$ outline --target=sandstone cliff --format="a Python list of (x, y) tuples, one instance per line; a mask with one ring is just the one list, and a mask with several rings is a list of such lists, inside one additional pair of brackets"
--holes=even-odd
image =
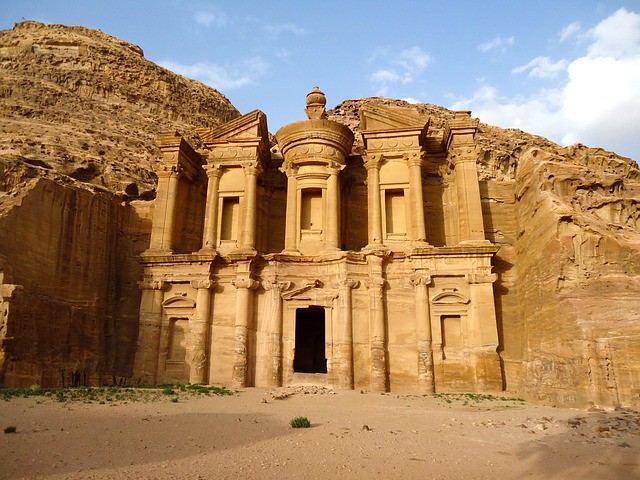
[[(0, 385), (48, 385), (94, 383), (130, 375), (137, 333), (140, 270), (136, 255), (147, 247), (156, 181), (154, 166), (161, 156), (154, 142), (160, 132), (176, 128), (197, 142), (194, 128), (222, 124), (240, 114), (220, 92), (170, 72), (145, 59), (141, 48), (89, 28), (25, 22), (0, 33), (0, 290)], [(9, 314), (21, 321), (7, 324)]]
[[(481, 150), (478, 164), (485, 229), (488, 239), (501, 247), (494, 261), (494, 271), (499, 275), (494, 287), (506, 390), (545, 403), (581, 406), (592, 404), (609, 406), (640, 404), (640, 218), (640, 170), (633, 160), (599, 149), (576, 145), (564, 148), (546, 139), (519, 131), (480, 124), (477, 140)], [(359, 108), (369, 103), (408, 106), (405, 102), (378, 97), (341, 103), (329, 113), (331, 119), (342, 122), (356, 130), (356, 152), (361, 141), (357, 132)], [(420, 113), (430, 116), (435, 133), (429, 144), (438, 149), (443, 121), (454, 114), (438, 105), (413, 105)], [(436, 232), (439, 228), (436, 218), (430, 218), (427, 204), (427, 222)], [(438, 235), (433, 233), (431, 242), (438, 242)]]
[[(140, 48), (90, 29), (26, 22), (0, 34), (0, 362), (0, 384), (23, 385), (97, 382), (130, 376), (137, 332), (140, 270), (135, 256), (147, 247), (156, 178), (153, 170), (159, 156), (154, 140), (159, 131), (179, 128), (197, 144), (195, 128), (213, 126), (239, 115), (233, 106), (215, 90), (167, 71), (145, 60)], [(478, 136), (481, 151), (478, 165), (487, 238), (501, 247), (494, 264), (501, 355), (507, 391), (546, 403), (573, 405), (627, 405), (640, 403), (640, 172), (636, 163), (613, 153), (580, 145), (564, 148), (541, 137), (481, 124)], [(358, 111), (366, 103), (407, 106), (401, 101), (373, 98), (343, 102), (330, 112), (330, 118), (346, 124), (356, 133), (355, 154), (359, 154)], [(414, 105), (422, 113), (431, 116), (430, 148), (437, 152), (444, 119), (454, 114), (434, 105)], [(424, 194), (432, 244), (444, 241), (428, 204), (445, 204), (436, 184)], [(8, 328), (6, 318), (15, 311), (22, 320)], [(426, 171), (425, 184), (434, 181)]]

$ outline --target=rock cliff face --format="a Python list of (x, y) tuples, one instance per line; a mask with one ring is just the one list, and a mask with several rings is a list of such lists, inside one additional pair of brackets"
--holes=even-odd
[[(196, 128), (216, 126), (238, 116), (234, 107), (217, 91), (167, 71), (144, 59), (140, 48), (99, 32), (84, 28), (26, 22), (0, 34), (0, 385), (51, 385), (105, 382), (131, 375), (137, 332), (140, 270), (136, 255), (148, 247), (156, 179), (153, 169), (161, 156), (154, 142), (159, 132), (178, 128), (198, 146)], [(539, 402), (568, 405), (638, 405), (640, 398), (640, 172), (636, 163), (613, 153), (580, 145), (564, 148), (540, 137), (481, 124), (477, 138), (481, 147), (478, 164), (485, 230), (489, 239), (500, 247), (494, 266), (501, 359), (507, 391)], [(348, 125), (356, 134), (355, 152), (361, 153), (362, 141), (358, 131), (360, 107), (370, 103), (407, 106), (403, 101), (373, 98), (343, 102), (330, 112), (330, 118)], [(426, 220), (431, 242), (447, 241), (429, 207), (447, 204), (425, 169)], [(434, 105), (414, 105), (421, 113), (429, 115), (435, 135), (430, 148), (437, 150), (443, 122), (454, 113)], [(7, 324), (9, 316), (21, 322)]]
[[(580, 406), (593, 404), (610, 406), (640, 404), (640, 236), (640, 170), (634, 161), (603, 150), (577, 145), (565, 148), (546, 139), (519, 131), (480, 124), (477, 141), (482, 146), (478, 163), (485, 229), (488, 239), (501, 247), (494, 261), (494, 271), (499, 275), (494, 287), (497, 304), (501, 356), (507, 391), (544, 403)], [(405, 102), (378, 98), (342, 102), (329, 113), (331, 118), (357, 129), (359, 108), (369, 103), (408, 106)], [(454, 113), (434, 105), (413, 105), (417, 110), (431, 117), (431, 125), (437, 127)], [(432, 229), (439, 228), (432, 219)]]
[[(50, 385), (95, 383), (130, 376), (135, 348), (140, 293), (137, 284), (142, 273), (136, 255), (148, 247), (150, 220), (156, 182), (154, 167), (161, 155), (154, 141), (160, 132), (177, 128), (197, 143), (195, 127), (216, 126), (240, 115), (222, 94), (195, 81), (178, 76), (146, 60), (140, 48), (103, 33), (85, 28), (24, 22), (0, 35), (0, 385)], [(8, 317), (21, 319), (17, 322), (7, 322)]]

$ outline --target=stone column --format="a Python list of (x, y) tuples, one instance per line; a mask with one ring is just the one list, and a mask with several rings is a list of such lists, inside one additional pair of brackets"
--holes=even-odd
[(388, 376), (386, 360), (386, 323), (384, 305), (384, 288), (386, 284), (382, 274), (383, 257), (374, 255), (370, 255), (367, 257), (369, 265), (369, 280), (366, 282), (369, 289), (369, 313), (370, 335), (371, 361), (371, 389), (374, 391), (387, 391), (388, 387)]
[(150, 250), (171, 253), (173, 252), (173, 239), (177, 202), (179, 179), (179, 173), (176, 167), (165, 166), (164, 169), (157, 173), (158, 179), (158, 195), (155, 202), (155, 208), (150, 243)]
[(237, 288), (236, 307), (236, 313), (234, 341), (234, 364), (232, 378), (232, 382), (234, 387), (242, 388), (247, 386), (248, 360), (248, 348), (247, 344), (248, 336), (248, 330), (253, 312), (253, 290), (258, 287), (259, 283), (250, 278), (249, 265), (244, 266), (239, 264), (238, 269), (242, 267), (244, 271), (239, 273), (237, 277), (232, 283)]
[(215, 284), (212, 280), (207, 279), (205, 280), (196, 280), (191, 282), (191, 286), (197, 290), (195, 312), (191, 332), (191, 358), (189, 380), (190, 384), (206, 383), (208, 361), (207, 350), (209, 327), (209, 323), (211, 315), (211, 290)]
[(0, 385), (4, 385), (6, 371), (11, 359), (11, 353), (10, 343), (15, 339), (11, 336), (8, 336), (9, 330), (9, 322), (14, 323), (20, 316), (20, 306), (23, 301), (22, 298), (23, 286), (9, 283), (3, 283), (5, 278), (2, 269), (0, 269)]
[(251, 251), (255, 250), (256, 224), (257, 192), (257, 179), (259, 172), (259, 164), (252, 162), (243, 166), (245, 177), (244, 206), (244, 218), (242, 231), (242, 235), (240, 243), (242, 249)]
[(381, 157), (380, 155), (366, 155), (365, 166), (367, 170), (368, 211), (368, 246), (380, 246), (383, 244), (382, 239), (382, 223), (381, 208), (380, 187), (379, 172)]
[(326, 230), (325, 245), (326, 250), (341, 250), (340, 233), (340, 195), (339, 174), (340, 170), (337, 164), (327, 167), (329, 174), (327, 181), (327, 211), (325, 216), (327, 228)]
[(206, 208), (205, 213), (203, 239), (202, 250), (215, 250), (217, 246), (217, 237), (219, 190), (219, 184), (222, 174), (222, 170), (216, 165), (210, 164), (207, 168), (208, 183), (207, 190)]
[(162, 304), (164, 297), (164, 281), (144, 281), (139, 283), (139, 287), (142, 291), (141, 296), (139, 327), (133, 375), (136, 383), (147, 385), (156, 384), (157, 378), (161, 332), (162, 328)]
[(468, 342), (472, 357), (478, 391), (500, 391), (502, 387), (502, 374), (499, 356), (497, 352), (499, 342), (492, 283), (497, 279), (497, 275), (492, 273), (474, 273), (465, 275), (469, 285), (469, 292), (470, 302), (469, 311)]
[(268, 293), (265, 308), (265, 320), (267, 323), (267, 363), (266, 367), (267, 371), (267, 387), (273, 387), (282, 386), (282, 341), (283, 323), (282, 292), (287, 290), (290, 286), (292, 282), (279, 282), (274, 278), (263, 281), (263, 286)]
[(410, 177), (410, 197), (412, 225), (412, 240), (420, 242), (426, 242), (426, 234), (423, 193), (422, 184), (422, 164), (423, 162), (421, 153), (411, 153), (408, 158)]
[(475, 147), (460, 147), (454, 149), (452, 157), (455, 170), (456, 189), (458, 198), (459, 221), (460, 229), (460, 242), (485, 242), (485, 236), (480, 193), (476, 165), (477, 152)]
[(431, 282), (431, 277), (423, 272), (416, 272), (415, 276), (411, 279), (415, 289), (415, 301), (416, 331), (418, 355), (418, 380), (421, 391), (425, 393), (431, 393), (435, 392), (431, 326), (430, 309), (428, 294), (428, 286)]
[(359, 285), (359, 281), (345, 278), (339, 282), (339, 319), (340, 323), (339, 346), (339, 386), (343, 389), (354, 389), (353, 349), (352, 304), (352, 289)]
[(296, 179), (297, 169), (295, 166), (289, 165), (280, 169), (280, 170), (287, 174), (287, 199), (286, 208), (285, 241), (285, 247), (282, 253), (298, 253), (298, 243), (297, 220), (298, 215), (297, 196), (297, 177)]

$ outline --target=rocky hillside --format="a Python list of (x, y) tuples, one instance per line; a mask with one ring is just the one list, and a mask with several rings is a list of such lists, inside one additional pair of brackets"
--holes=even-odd
[(179, 76), (145, 59), (141, 48), (98, 31), (76, 26), (49, 25), (28, 21), (16, 25), (13, 29), (0, 32), (0, 166), (0, 191), (8, 192), (30, 178), (44, 176), (65, 183), (82, 182), (128, 198), (153, 198), (155, 183), (154, 164), (160, 155), (154, 142), (158, 132), (177, 129), (187, 134), (197, 127), (211, 127), (235, 118), (239, 113), (221, 93), (196, 81)]
[(135, 350), (140, 295), (137, 283), (142, 273), (136, 256), (148, 246), (152, 207), (156, 185), (154, 166), (161, 156), (154, 142), (160, 131), (179, 130), (195, 141), (195, 127), (222, 125), (240, 114), (222, 94), (200, 83), (175, 74), (145, 59), (141, 48), (98, 31), (80, 27), (25, 22), (0, 33), (0, 313), (0, 385), (50, 385), (112, 382), (129, 375)]

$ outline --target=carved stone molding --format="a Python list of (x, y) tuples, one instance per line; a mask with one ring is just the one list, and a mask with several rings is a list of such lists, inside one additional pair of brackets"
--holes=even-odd
[(162, 280), (146, 280), (138, 282), (138, 285), (141, 290), (164, 290), (166, 286), (166, 282)]
[(198, 280), (191, 280), (190, 284), (191, 284), (192, 288), (197, 289), (210, 289), (214, 288), (217, 284), (217, 282), (213, 280), (209, 279), (202, 279)]

